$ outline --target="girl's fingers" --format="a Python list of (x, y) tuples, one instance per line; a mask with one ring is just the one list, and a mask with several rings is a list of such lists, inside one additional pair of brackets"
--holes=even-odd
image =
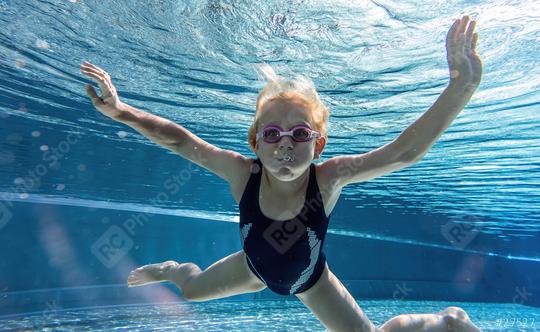
[(94, 72), (84, 71), (83, 70), (83, 74), (92, 78), (98, 82), (98, 83), (104, 80), (100, 75)]
[(461, 24), (461, 20), (459, 19), (457, 19), (455, 24), (456, 24), (453, 30), (451, 36), (450, 34), (450, 39), (454, 44), (456, 41), (456, 37), (458, 34), (459, 27)]
[(88, 66), (86, 66), (82, 65), (80, 68), (81, 71), (85, 71), (92, 72), (102, 75), (100, 74), (103, 74), (103, 72), (96, 69), (92, 67)]
[(459, 30), (462, 23), (461, 19), (456, 20), (458, 21), (457, 25), (454, 30), (453, 32), (452, 39), (454, 42), (455, 44), (458, 34), (459, 34)]
[(96, 74), (99, 74), (97, 75), (105, 78), (109, 77), (109, 76), (106, 72), (98, 70), (94, 68), (88, 67), (81, 67), (81, 71), (85, 71), (92, 72)]
[(465, 15), (464, 15), (461, 21), (461, 23), (459, 27), (459, 34), (463, 34), (464, 33), (469, 22), (469, 16)]
[(472, 38), (476, 24), (476, 21), (471, 21), (466, 32), (466, 44), (469, 48), (470, 43), (471, 45)]
[(93, 78), (100, 86), (101, 88), (101, 85), (105, 84), (106, 80), (99, 74), (98, 74), (94, 72), (84, 72), (83, 70), (83, 73), (91, 78)]
[(100, 68), (86, 61), (81, 65), (81, 72), (85, 75), (97, 81), (99, 88), (101, 89), (102, 95), (101, 97), (98, 96), (95, 90), (91, 85), (87, 85), (86, 89), (88, 94), (92, 100), (95, 105), (104, 104), (108, 103), (105, 100), (112, 97), (116, 95), (116, 90), (114, 86), (111, 81), (109, 74)]
[(113, 94), (115, 90), (112, 84), (109, 80), (105, 79), (94, 72), (86, 72), (85, 74), (92, 78), (96, 80), (99, 86), (102, 91), (104, 97), (107, 96), (107, 97), (112, 95)]
[(476, 26), (476, 21), (470, 21), (469, 17), (465, 15), (460, 21), (457, 28), (455, 29), (453, 38), (454, 44), (454, 48), (459, 52), (468, 52), (472, 47), (472, 41), (474, 30)]
[(108, 83), (106, 84), (112, 86), (112, 82), (110, 80), (110, 76), (106, 73), (100, 72), (90, 68), (82, 68), (81, 71), (82, 73), (95, 79), (99, 82)]
[(81, 69), (81, 72), (85, 74), (91, 74), (93, 75), (104, 79), (103, 76), (103, 74), (99, 72), (92, 69), (84, 68), (86, 69)]
[(447, 40), (446, 38), (447, 45), (449, 45), (453, 44), (455, 32), (460, 21), (459, 20), (455, 20), (448, 32), (447, 35)]
[(84, 64), (91, 68), (95, 69), (99, 71), (104, 72), (104, 70), (96, 66), (89, 62), (85, 61)]
[(83, 69), (90, 70), (98, 72), (101, 72), (95, 67), (90, 65), (84, 64), (82, 65), (81, 66), (81, 70)]
[(89, 63), (85, 61), (85, 64), (81, 65), (81, 69), (91, 70), (98, 73), (107, 79), (110, 79), (110, 75), (107, 72), (100, 68)]
[(471, 45), (471, 49), (473, 52), (477, 49), (476, 48), (478, 37), (478, 33), (474, 33), (472, 38)]
[(473, 33), (476, 26), (476, 21), (472, 20), (469, 25), (467, 31), (467, 36), (472, 36)]
[(113, 92), (114, 91), (111, 83), (107, 81), (105, 81), (105, 91), (103, 91), (103, 97), (105, 98), (111, 96), (112, 96)]
[(455, 42), (458, 43), (462, 37), (469, 20), (468, 16), (463, 16), (463, 18), (458, 21), (460, 21), (457, 28), (455, 30), (454, 35), (453, 37)]

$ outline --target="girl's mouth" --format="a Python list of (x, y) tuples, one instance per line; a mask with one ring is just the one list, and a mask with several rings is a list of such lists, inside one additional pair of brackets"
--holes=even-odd
[(287, 162), (293, 162), (295, 158), (294, 159), (294, 155), (285, 155), (277, 159), (280, 161)]

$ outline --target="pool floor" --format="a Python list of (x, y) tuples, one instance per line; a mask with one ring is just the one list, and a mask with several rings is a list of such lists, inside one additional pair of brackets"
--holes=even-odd
[[(51, 309), (40, 313), (4, 317), (0, 317), (0, 331), (6, 331), (145, 331), (149, 330), (176, 331), (326, 331), (312, 313), (299, 300), (280, 300), (227, 301), (219, 300), (206, 302), (186, 302), (170, 304), (116, 306), (66, 310)], [(464, 302), (405, 301), (366, 300), (358, 302), (369, 318), (378, 326), (394, 316), (407, 313), (430, 313), (437, 312), (448, 306), (459, 306), (466, 310), (474, 323), (484, 331), (540, 331), (540, 309), (514, 304), (470, 303)]]

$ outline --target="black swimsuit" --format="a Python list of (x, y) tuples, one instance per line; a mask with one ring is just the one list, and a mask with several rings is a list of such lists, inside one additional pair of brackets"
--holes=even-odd
[(257, 158), (252, 165), (252, 172), (239, 204), (240, 216), (240, 233), (244, 251), (246, 255), (248, 266), (270, 290), (282, 295), (297, 294), (310, 288), (319, 278), (323, 272), (327, 260), (322, 250), (330, 216), (326, 217), (320, 192), (317, 184), (314, 164), (310, 164), (309, 183), (307, 189), (305, 202), (301, 211), (295, 218), (284, 221), (279, 221), (268, 218), (262, 214), (259, 204), (259, 193), (262, 171), (261, 161)]

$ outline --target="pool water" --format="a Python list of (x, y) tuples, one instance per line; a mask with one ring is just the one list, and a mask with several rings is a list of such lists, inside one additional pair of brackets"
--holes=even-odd
[[(0, 319), (0, 327), (2, 331), (28, 331), (37, 329), (43, 331), (143, 331), (147, 330), (172, 331), (240, 331), (253, 332), (276, 331), (325, 331), (322, 325), (300, 301), (257, 300), (259, 301), (217, 301), (151, 305), (98, 307), (88, 309), (51, 311), (25, 316)], [(357, 302), (377, 327), (396, 315), (408, 313), (428, 313), (440, 311), (448, 306), (460, 306), (466, 311), (473, 322), (484, 331), (540, 331), (540, 309), (513, 304), (471, 303), (428, 301), (390, 301), (371, 300)]]
[(540, 275), (540, 0), (411, 1), (272, 0), (264, 1), (193, 0), (110, 0), (0, 1), (0, 263), (0, 331), (63, 330), (321, 331), (321, 324), (300, 302), (281, 298), (267, 290), (259, 294), (204, 303), (182, 303), (175, 290), (160, 288), (127, 289), (125, 282), (130, 271), (142, 265), (170, 260), (197, 263), (202, 269), (241, 249), (238, 207), (226, 182), (211, 172), (158, 145), (129, 126), (102, 115), (93, 106), (83, 87), (94, 82), (80, 72), (82, 61), (90, 61), (109, 73), (122, 102), (179, 124), (211, 145), (255, 158), (246, 138), (254, 118), (256, 98), (263, 86), (253, 65), (268, 63), (282, 76), (304, 75), (312, 79), (323, 101), (330, 109), (327, 144), (317, 165), (337, 156), (363, 154), (389, 143), (429, 109), (449, 84), (445, 39), (452, 22), (466, 13), (477, 21), (478, 52), (484, 63), (482, 82), (463, 110), (419, 162), (384, 176), (344, 187), (333, 211), (323, 248), (332, 270), (357, 300), (368, 315), (378, 326), (397, 314), (438, 312), (448, 306), (462, 306), (483, 331), (539, 331)]

